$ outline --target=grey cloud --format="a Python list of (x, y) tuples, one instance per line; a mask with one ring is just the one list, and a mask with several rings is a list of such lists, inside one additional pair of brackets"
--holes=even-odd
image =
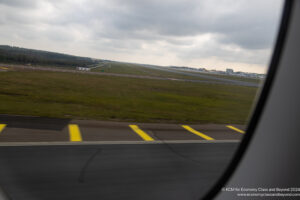
[(27, 1), (21, 0), (0, 0), (0, 5), (5, 5), (13, 7), (26, 8), (32, 8), (37, 6), (37, 2), (39, 1), (35, 0), (25, 0)]
[[(74, 23), (84, 24), (98, 35), (102, 37), (138, 39), (158, 39), (162, 36), (175, 36), (182, 37), (191, 36), (208, 33), (218, 33), (223, 35), (218, 41), (222, 43), (232, 43), (240, 46), (244, 48), (255, 49), (267, 48), (271, 46), (273, 39), (270, 35), (274, 32), (278, 19), (272, 15), (269, 9), (274, 9), (271, 5), (257, 1), (179, 1), (175, 0), (171, 1), (161, 1), (153, 0), (149, 1), (131, 0), (126, 1), (120, 0), (112, 0), (109, 5), (95, 1), (88, 1), (83, 4), (71, 4), (67, 1), (47, 1), (57, 10), (57, 15), (53, 17), (49, 16), (44, 22), (56, 25), (59, 24), (63, 26)], [(29, 18), (14, 13), (7, 16), (17, 21), (18, 19), (22, 22), (31, 20)], [(5, 2), (15, 2), (9, 4), (16, 5), (24, 5), (23, 1), (9, 1), (5, 0)], [(103, 25), (99, 30), (97, 23)], [(272, 1), (275, 6), (277, 4)], [(229, 10), (225, 12), (222, 10)], [(36, 1), (30, 1), (31, 3)], [(38, 19), (32, 19), (34, 21)]]
[(185, 52), (181, 52), (177, 55), (183, 59), (192, 59), (207, 58), (214, 57), (224, 61), (231, 62), (237, 62), (256, 64), (267, 64), (269, 60), (270, 52), (270, 50), (263, 50), (257, 49), (250, 51), (244, 50), (236, 51), (220, 47), (219, 45), (214, 45), (210, 46), (206, 46), (205, 48), (196, 48)]
[[(191, 36), (208, 33), (218, 33), (224, 35), (220, 41), (221, 43), (233, 43), (242, 47), (251, 49), (260, 48), (267, 48), (271, 46), (273, 39), (270, 35), (274, 33), (278, 18), (274, 16), (270, 9), (274, 9), (273, 4), (279, 7), (280, 1), (275, 2), (273, 1), (268, 4), (257, 1), (236, 1), (176, 1), (171, 3), (168, 1), (141, 1), (133, 0), (128, 3), (119, 10), (117, 15), (110, 14), (109, 16), (113, 16), (109, 21), (120, 33), (128, 31), (135, 32), (138, 30), (145, 30), (153, 32), (159, 35), (170, 36)], [(115, 4), (122, 5), (122, 1), (114, 1)], [(228, 10), (226, 13), (222, 10)]]
[[(143, 44), (163, 44), (168, 47), (161, 47), (161, 51), (167, 50), (174, 53), (181, 59), (210, 57), (214, 56), (224, 60), (262, 64), (267, 60), (265, 52), (271, 49), (274, 41), (282, 0), (253, 1), (231, 0), (209, 0), (205, 1), (193, 0), (116, 0), (104, 1), (91, 0), (81, 1), (57, 0), (31, 0), (27, 1), (15, 0), (0, 0), (0, 27), (7, 27), (11, 26), (10, 30), (15, 30), (17, 35), (27, 40), (34, 36), (37, 40), (46, 38), (60, 45), (62, 41), (69, 42), (73, 40), (81, 41), (83, 46), (92, 43), (102, 45), (107, 47), (99, 47), (100, 50), (130, 52), (143, 50)], [(195, 45), (194, 38), (207, 34), (214, 35), (214, 43), (208, 47), (199, 46)], [(231, 46), (241, 48), (241, 52), (235, 52), (224, 47)], [(76, 30), (79, 36), (70, 32)]]

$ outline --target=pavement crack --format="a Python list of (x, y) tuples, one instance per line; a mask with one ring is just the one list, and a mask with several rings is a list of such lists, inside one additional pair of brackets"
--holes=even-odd
[(189, 157), (190, 156), (187, 156), (175, 150), (170, 144), (166, 143), (164, 139), (160, 138), (154, 131), (151, 131), (154, 136), (159, 139), (162, 143), (166, 147), (172, 152), (176, 155), (186, 160), (188, 160), (192, 162), (197, 165), (200, 164), (199, 161)]
[(84, 183), (85, 179), (85, 175), (87, 170), (89, 166), (97, 155), (102, 152), (102, 149), (100, 148), (98, 148), (89, 158), (85, 163), (81, 170), (80, 169), (80, 173), (78, 179), (78, 180), (80, 183)]

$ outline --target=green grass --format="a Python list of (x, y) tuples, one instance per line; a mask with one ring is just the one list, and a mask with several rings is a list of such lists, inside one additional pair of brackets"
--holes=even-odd
[[(186, 73), (190, 73), (191, 75), (187, 75), (174, 73), (171, 72), (148, 68), (137, 64), (124, 63), (118, 62), (110, 62), (105, 64), (101, 63), (100, 63), (98, 68), (95, 68), (91, 71), (98, 72), (103, 72), (112, 73), (125, 74), (140, 75), (151, 76), (169, 78), (181, 79), (198, 80), (212, 80), (208, 77), (214, 77), (232, 80), (237, 80), (241, 81), (254, 83), (258, 83), (258, 84), (263, 82), (263, 80), (256, 78), (250, 78), (230, 75), (216, 74), (188, 71), (183, 70), (179, 70), (177, 71), (182, 71)], [(192, 75), (193, 74), (198, 74), (196, 73), (207, 76), (207, 78), (197, 77)], [(213, 80), (218, 82), (222, 80), (220, 80)], [(176, 68), (172, 70), (176, 71)]]
[[(262, 83), (263, 81), (262, 79), (256, 78), (251, 78), (238, 76), (222, 74), (205, 73), (201, 72), (196, 72), (198, 71), (194, 72), (192, 71), (188, 73), (198, 73), (203, 75), (215, 77), (220, 78), (228, 79), (233, 80), (237, 80), (246, 82), (257, 83)], [(181, 71), (188, 72), (183, 70), (178, 70), (179, 71)]]
[[(124, 74), (143, 75), (151, 75), (153, 72), (144, 67), (133, 64), (122, 63), (116, 62), (111, 62), (107, 63), (98, 65), (101, 66), (92, 70), (92, 71), (112, 73)], [(154, 73), (156, 74), (155, 71)]]
[(237, 80), (246, 82), (257, 83), (261, 83), (264, 81), (261, 79), (255, 78), (251, 78), (238, 76), (230, 75), (214, 74), (206, 74), (206, 75), (222, 78), (234, 80)]
[(149, 122), (194, 123), (229, 123), (244, 124), (247, 119), (253, 103), (258, 88), (238, 86), (205, 84), (185, 82), (129, 78), (70, 73), (37, 71), (11, 71), (0, 73), (0, 114), (13, 114), (67, 118), (124, 121)]
[(182, 79), (203, 80), (209, 80), (211, 79), (199, 78), (201, 77), (196, 77), (180, 74), (154, 69), (148, 68), (137, 64), (133, 64), (117, 62), (109, 62), (111, 63), (101, 64), (99, 65), (100, 67), (92, 69), (92, 71), (97, 72), (115, 73), (120, 74), (141, 75), (146, 76), (150, 76), (167, 78)]

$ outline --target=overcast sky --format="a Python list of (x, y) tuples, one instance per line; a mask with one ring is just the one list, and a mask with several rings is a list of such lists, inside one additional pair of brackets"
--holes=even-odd
[(0, 44), (53, 51), (96, 58), (141, 63), (162, 65), (166, 66), (171, 65), (197, 67), (203, 67), (223, 70), (227, 68), (251, 72), (265, 72), (267, 67), (276, 36), (282, 7), (282, 0), (156, 0), (13, 0), (0, 0)]

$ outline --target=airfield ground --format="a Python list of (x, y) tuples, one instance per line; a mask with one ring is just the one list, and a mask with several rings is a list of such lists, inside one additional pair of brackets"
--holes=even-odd
[(140, 68), (141, 73), (130, 68), (107, 72), (83, 72), (67, 69), (21, 66), (5, 66), (0, 73), (0, 163), (1, 185), (9, 197), (13, 199), (151, 199), (199, 199), (209, 190), (228, 166), (245, 133), (247, 120), (259, 87), (255, 86), (243, 86), (242, 82), (225, 82), (159, 70)]
[[(99, 64), (98, 67), (93, 68), (92, 71), (97, 72), (113, 73), (124, 74), (140, 75), (144, 75), (169, 78), (187, 79), (192, 80), (210, 80), (210, 77), (214, 78), (222, 78), (232, 80), (236, 80), (240, 81), (260, 84), (263, 80), (255, 78), (240, 77), (229, 75), (223, 75), (207, 73), (181, 70), (174, 69), (168, 68), (169, 70), (164, 72), (164, 68), (156, 66), (151, 68), (150, 66), (145, 67), (145, 65), (132, 64), (128, 63), (114, 62), (110, 62), (104, 63), (106, 62)], [(197, 74), (206, 76), (207, 78), (196, 76), (190, 76), (194, 74), (194, 75), (198, 75)]]
[[(252, 87), (224, 84), (202, 83), (181, 81), (149, 79), (113, 76), (97, 76), (92, 74), (60, 72), (54, 71), (28, 70), (15, 68), (0, 73), (0, 114), (12, 114), (61, 118), (90, 119), (117, 121), (122, 121), (172, 123), (188, 123), (245, 124), (247, 120), (258, 89), (258, 87)], [(167, 72), (152, 69), (148, 69), (156, 73), (156, 76), (165, 76)]]

